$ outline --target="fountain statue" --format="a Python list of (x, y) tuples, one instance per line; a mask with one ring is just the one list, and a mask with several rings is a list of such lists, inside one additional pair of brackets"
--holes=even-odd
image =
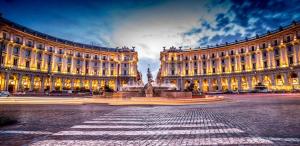
[(153, 77), (150, 71), (149, 67), (148, 66), (147, 73), (148, 82), (145, 86), (145, 89), (144, 87), (146, 97), (153, 97), (153, 84), (152, 86), (153, 78), (152, 80)]

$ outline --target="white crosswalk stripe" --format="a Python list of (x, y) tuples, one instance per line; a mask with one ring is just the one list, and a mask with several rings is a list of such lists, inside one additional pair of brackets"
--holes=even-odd
[[(61, 131), (53, 134), (52, 136), (60, 136), (59, 140), (46, 140), (38, 141), (32, 144), (33, 146), (46, 145), (68, 145), (72, 146), (91, 145), (102, 145), (100, 146), (109, 145), (214, 145), (223, 144), (236, 145), (251, 144), (255, 145), (260, 144), (273, 144), (273, 141), (269, 139), (260, 137), (251, 137), (242, 130), (228, 125), (226, 124), (217, 122), (212, 119), (202, 117), (188, 118), (177, 116), (166, 117), (148, 116), (146, 112), (143, 116), (139, 117), (139, 115), (131, 114), (127, 114), (128, 111), (116, 111), (112, 114), (107, 115), (83, 122), (83, 124), (73, 126), (68, 130)], [(180, 138), (161, 138), (161, 136), (167, 136), (169, 135), (176, 135), (180, 136), (193, 135), (203, 135), (198, 137)], [(112, 136), (119, 137), (126, 136), (135, 138), (132, 139), (94, 139), (97, 137), (114, 137)], [(84, 136), (85, 139), (68, 140), (63, 138), (65, 136)], [(90, 140), (85, 138), (90, 136), (95, 138)], [(143, 136), (144, 137), (149, 137), (149, 139), (145, 138), (137, 139)], [(213, 136), (217, 134), (222, 136)], [(233, 138), (229, 136), (233, 134)]]

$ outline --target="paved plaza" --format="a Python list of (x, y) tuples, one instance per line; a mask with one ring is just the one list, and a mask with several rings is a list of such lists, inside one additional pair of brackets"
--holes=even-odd
[(300, 94), (249, 94), (245, 95), (225, 95), (226, 100), (219, 102), (208, 104), (173, 106), (110, 106), (102, 104), (68, 105), (1, 105), (0, 110), (0, 115), (9, 115), (18, 119), (19, 123), (15, 125), (0, 128), (0, 145), (31, 145), (35, 146), (46, 145), (68, 145), (72, 146), (77, 145), (97, 145), (101, 146), (106, 145), (216, 145), (220, 144), (231, 145), (300, 145)]

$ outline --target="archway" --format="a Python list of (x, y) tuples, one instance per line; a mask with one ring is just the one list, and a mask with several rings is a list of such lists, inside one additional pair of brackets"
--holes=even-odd
[(228, 90), (228, 80), (225, 78), (223, 78), (221, 79), (222, 91), (224, 91)]
[(231, 77), (231, 89), (236, 91), (237, 89), (238, 91), (238, 85), (237, 80), (234, 76), (232, 79)]
[(244, 75), (241, 79), (241, 84), (242, 90), (248, 90), (249, 89), (248, 85), (248, 81), (246, 77)]
[(275, 82), (277, 86), (281, 86), (285, 84), (284, 83), (283, 76), (279, 74), (279, 75), (276, 76)]
[(290, 74), (289, 79), (289, 84), (292, 85), (299, 85), (299, 78), (297, 74), (293, 72), (293, 73)]
[(203, 80), (202, 91), (204, 92), (208, 92), (208, 83), (207, 79), (205, 79)]

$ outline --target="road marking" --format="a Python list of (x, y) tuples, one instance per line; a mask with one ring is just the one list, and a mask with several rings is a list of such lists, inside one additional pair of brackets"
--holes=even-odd
[(32, 146), (49, 145), (70, 145), (74, 146), (91, 145), (99, 145), (103, 146), (108, 145), (143, 145), (148, 144), (155, 145), (157, 142), (157, 145), (161, 144), (172, 145), (182, 145), (185, 143), (189, 143), (195, 145), (220, 145), (218, 144), (225, 145), (232, 145), (253, 144), (273, 144), (273, 142), (269, 140), (263, 139), (259, 137), (245, 137), (239, 138), (233, 137), (229, 137), (227, 138), (205, 138), (185, 139), (174, 139), (170, 140), (166, 139), (152, 140), (146, 140), (148, 141), (143, 140), (139, 141), (140, 140), (45, 140), (41, 141), (31, 144)]
[(113, 129), (124, 128), (177, 128), (177, 127), (181, 128), (198, 127), (203, 127), (220, 126), (226, 126), (226, 125), (222, 123), (218, 123), (212, 124), (213, 123), (208, 123), (206, 124), (190, 124), (182, 125), (184, 124), (168, 125), (77, 125), (70, 127), (73, 128), (91, 129), (98, 128), (109, 128)]
[(175, 122), (171, 121), (86, 121), (83, 123), (87, 123), (102, 124), (108, 123), (113, 124), (157, 124), (172, 123), (186, 124), (190, 123), (205, 122), (210, 122), (213, 120), (204, 119), (203, 120), (199, 120), (183, 121), (173, 121)]
[(80, 135), (84, 136), (88, 135), (90, 136), (109, 135), (174, 135), (191, 134), (208, 134), (227, 133), (241, 133), (245, 132), (241, 130), (236, 128), (229, 128), (225, 129), (208, 129), (190, 130), (162, 130), (144, 131), (61, 131), (53, 135)]
[(41, 135), (54, 134), (52, 132), (42, 131), (26, 131), (12, 130), (9, 130), (5, 131), (0, 131), (0, 134), (32, 134)]

